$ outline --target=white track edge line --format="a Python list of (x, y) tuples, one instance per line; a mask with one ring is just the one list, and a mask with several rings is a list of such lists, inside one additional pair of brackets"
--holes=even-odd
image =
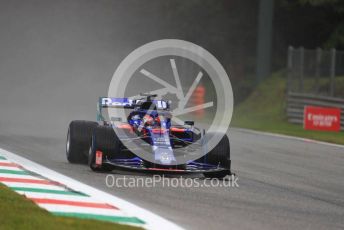
[(157, 215), (150, 211), (140, 207), (130, 202), (87, 185), (57, 172), (47, 168), (46, 167), (32, 161), (1, 148), (0, 147), (1, 155), (15, 163), (19, 164), (28, 170), (39, 174), (51, 180), (60, 182), (68, 187), (77, 191), (81, 191), (99, 200), (104, 202), (115, 206), (123, 210), (121, 211), (128, 211), (132, 214), (146, 222), (144, 228), (149, 229), (155, 230), (159, 230), (163, 227), (165, 229), (169, 230), (171, 229), (182, 230), (183, 228)]
[(256, 134), (280, 138), (288, 139), (301, 141), (313, 143), (321, 145), (324, 145), (333, 147), (344, 148), (344, 145), (337, 144), (321, 141), (316, 140), (312, 139), (299, 137), (286, 135), (284, 134), (279, 134), (261, 131), (251, 130), (252, 129), (239, 128), (235, 128), (233, 127), (229, 129), (229, 134), (231, 130), (243, 132), (254, 134)]

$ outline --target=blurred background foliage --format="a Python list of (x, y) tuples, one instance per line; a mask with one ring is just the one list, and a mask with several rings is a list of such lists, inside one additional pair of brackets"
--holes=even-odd
[[(188, 1), (164, 1), (165, 23), (169, 26), (171, 35), (177, 34), (184, 39), (189, 40), (207, 48), (216, 56), (230, 73), (235, 92), (236, 102), (240, 102), (247, 97), (255, 86), (256, 52), (258, 17), (258, 0), (225, 0), (217, 1), (207, 0), (203, 1), (195, 0)], [(274, 0), (273, 38), (272, 51), (272, 67), (274, 72), (286, 67), (287, 46), (291, 45), (295, 47), (302, 46), (309, 49), (320, 47), (326, 49), (331, 48), (344, 49), (344, 0)]]
[[(13, 127), (17, 120), (22, 119), (19, 113), (23, 107), (32, 116), (41, 111), (40, 119), (24, 124), (33, 126), (37, 124), (41, 126), (43, 116), (45, 124), (50, 124), (49, 117), (55, 117), (54, 108), (65, 105), (65, 100), (73, 105), (64, 115), (59, 117), (59, 124), (64, 124), (81, 111), (85, 111), (80, 119), (94, 118), (94, 107), (92, 103), (88, 103), (106, 92), (110, 80), (115, 69), (132, 50), (146, 43), (156, 40), (170, 38), (187, 40), (205, 48), (217, 58), (228, 72), (234, 89), (235, 103), (239, 104), (247, 98), (256, 87), (256, 59), (259, 6), (260, 0), (138, 0), (63, 0), (59, 1), (49, 0), (29, 0), (23, 1), (1, 0), (0, 15), (0, 25), (2, 32), (0, 39), (0, 105), (9, 109), (1, 111), (2, 122), (0, 126)], [(280, 71), (286, 68), (287, 51), (289, 44), (296, 48), (302, 46), (307, 49), (324, 48), (344, 49), (344, 0), (274, 0), (274, 8), (272, 50), (272, 72)], [(77, 87), (79, 93), (73, 93)], [(47, 108), (47, 104), (55, 106)], [(18, 114), (15, 120), (13, 114)], [(80, 101), (86, 102), (82, 106)], [(89, 90), (90, 84), (93, 90)]]

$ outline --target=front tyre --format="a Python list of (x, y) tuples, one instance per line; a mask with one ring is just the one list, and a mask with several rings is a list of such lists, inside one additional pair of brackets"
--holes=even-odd
[(111, 171), (112, 167), (109, 165), (103, 165), (105, 164), (97, 165), (96, 162), (96, 152), (98, 151), (102, 153), (102, 160), (114, 158), (115, 155), (120, 153), (121, 151), (121, 143), (119, 139), (111, 126), (99, 126), (94, 129), (94, 131), (92, 137), (92, 142), (91, 146), (89, 150), (88, 163), (89, 167), (94, 171)]
[(225, 134), (221, 140), (217, 145), (217, 146), (210, 151), (205, 157), (207, 163), (214, 165), (218, 165), (225, 169), (223, 170), (224, 171), (203, 173), (205, 177), (210, 178), (214, 178), (221, 179), (228, 175), (231, 175), (231, 170), (230, 149), (230, 143), (228, 138), (226, 134)]

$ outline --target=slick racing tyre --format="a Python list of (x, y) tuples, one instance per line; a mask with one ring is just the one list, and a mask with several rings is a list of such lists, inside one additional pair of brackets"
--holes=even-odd
[(226, 176), (231, 174), (230, 170), (231, 170), (230, 149), (230, 144), (227, 135), (224, 135), (223, 137), (217, 145), (217, 146), (210, 151), (206, 156), (202, 157), (202, 161), (206, 161), (206, 163), (214, 165), (218, 165), (223, 168), (225, 169), (225, 170), (218, 172), (212, 172), (204, 173), (204, 176), (208, 178), (216, 178), (220, 179)]
[(87, 163), (87, 160), (88, 150), (91, 143), (91, 139), (93, 131), (98, 125), (98, 123), (96, 122), (86, 121), (82, 121), (76, 120), (78, 121), (72, 121), (69, 125), (67, 136), (66, 147), (66, 154), (67, 158), (70, 163)]
[(121, 143), (119, 139), (111, 126), (99, 126), (94, 129), (94, 131), (92, 137), (92, 142), (91, 146), (89, 150), (88, 164), (93, 171), (111, 171), (112, 169), (110, 165), (102, 165), (104, 164), (97, 165), (96, 162), (96, 152), (98, 151), (102, 153), (102, 161), (107, 158), (109, 159), (114, 158), (116, 153), (120, 155), (121, 149)]

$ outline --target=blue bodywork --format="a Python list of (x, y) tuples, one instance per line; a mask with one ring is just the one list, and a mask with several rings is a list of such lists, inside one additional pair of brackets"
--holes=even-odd
[[(179, 145), (187, 145), (193, 143), (196, 139), (195, 134), (193, 131), (193, 125), (177, 126), (172, 126), (171, 119), (171, 114), (169, 110), (169, 102), (161, 100), (143, 100), (145, 99), (134, 100), (127, 98), (117, 98), (101, 97), (98, 103), (97, 119), (105, 125), (109, 125), (118, 128), (115, 124), (105, 120), (101, 110), (104, 108), (115, 108), (130, 109), (132, 110), (123, 124), (138, 136), (143, 138), (150, 144), (155, 162), (158, 162), (159, 167), (164, 166), (162, 170), (168, 170), (174, 172), (197, 172), (218, 171), (225, 170), (217, 165), (206, 164), (206, 157), (204, 162), (196, 161), (190, 161), (181, 169), (175, 165), (177, 164), (173, 150)], [(151, 166), (147, 167), (144, 160), (139, 157), (135, 156), (136, 157), (124, 158), (105, 159), (103, 163), (128, 169), (143, 170), (161, 170), (161, 168)]]

